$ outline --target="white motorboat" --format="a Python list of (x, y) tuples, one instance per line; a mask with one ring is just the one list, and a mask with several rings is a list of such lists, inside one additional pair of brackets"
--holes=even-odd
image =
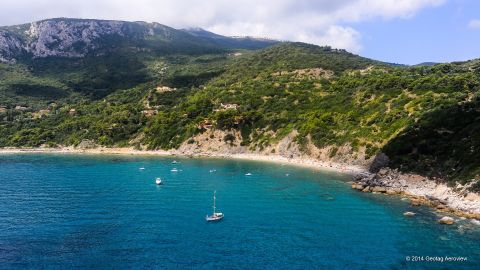
[(175, 160), (174, 160), (170, 163), (175, 164), (181, 163), (179, 162)]
[(176, 168), (174, 168), (170, 170), (172, 171), (170, 172), (176, 172), (180, 171)]
[(252, 176), (252, 173), (247, 173), (244, 175), (248, 176)]
[(208, 214), (206, 217), (206, 221), (210, 222), (211, 221), (217, 221), (221, 220), (224, 216), (224, 214), (220, 212), (216, 212), (216, 191), (214, 192), (213, 201), (213, 211), (212, 215), (209, 216)]
[(162, 183), (162, 181), (160, 177), (156, 178), (155, 182), (157, 185), (161, 185)]

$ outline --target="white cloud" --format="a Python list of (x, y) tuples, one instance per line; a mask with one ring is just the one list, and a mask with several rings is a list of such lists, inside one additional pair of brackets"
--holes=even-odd
[(475, 29), (480, 29), (480, 20), (478, 19), (474, 19), (470, 21), (468, 25), (470, 28)]
[(443, 4), (447, 0), (244, 0), (240, 1), (222, 0), (206, 0), (202, 1), (188, 0), (98, 0), (69, 1), (55, 0), (2, 0), (2, 7), (0, 11), (0, 25), (7, 25), (16, 24), (54, 17), (70, 17), (127, 20), (132, 21), (140, 20), (160, 23), (179, 28), (196, 26), (225, 35), (251, 35), (286, 40), (300, 41), (342, 48), (355, 52), (359, 52), (361, 48), (361, 34), (350, 25), (354, 23), (379, 19), (385, 20), (397, 18), (409, 18), (422, 9)]
[(294, 38), (298, 41), (331, 46), (335, 48), (343, 48), (353, 52), (359, 52), (361, 49), (360, 39), (361, 37), (360, 33), (354, 29), (350, 27), (345, 27), (336, 25), (332, 25), (323, 33), (317, 35), (306, 32), (302, 32), (297, 34)]

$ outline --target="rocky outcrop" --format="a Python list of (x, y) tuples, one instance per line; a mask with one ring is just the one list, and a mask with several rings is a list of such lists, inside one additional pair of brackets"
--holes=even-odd
[(25, 51), (24, 45), (20, 39), (14, 35), (6, 31), (2, 30), (0, 30), (0, 62), (15, 63), (17, 59), (14, 59)]
[(480, 198), (479, 194), (469, 191), (469, 187), (475, 183), (463, 186), (459, 184), (454, 188), (448, 186), (442, 183), (438, 183), (420, 175), (412, 174), (406, 174), (387, 168), (383, 168), (374, 174), (365, 174), (357, 176), (352, 186), (352, 188), (366, 192), (385, 193), (391, 195), (397, 194), (409, 197), (412, 206), (426, 205), (431, 207), (440, 212), (445, 212), (469, 218), (473, 218), (480, 219)]
[(100, 49), (107, 49), (126, 41), (134, 44), (138, 41), (143, 41), (151, 36), (157, 35), (167, 40), (173, 36), (171, 32), (177, 30), (155, 23), (131, 22), (96, 20), (66, 19), (50, 19), (31, 23), (24, 31), (19, 28), (13, 32), (8, 28), (0, 29), (0, 61), (5, 62), (15, 62), (16, 59), (24, 55), (34, 58), (55, 57), (61, 57), (74, 58), (83, 57), (90, 53)]
[(123, 22), (114, 21), (76, 20), (72, 21), (66, 20), (46, 20), (32, 23), (26, 34), (30, 41), (26, 46), (27, 51), (31, 53), (35, 58), (52, 56), (61, 57), (84, 57), (90, 51), (96, 49), (101, 45), (96, 42), (99, 38), (105, 38), (109, 36), (125, 36)]
[(76, 147), (76, 149), (83, 150), (89, 149), (93, 149), (98, 147), (94, 141), (90, 140), (82, 140)]
[(382, 152), (380, 152), (380, 153), (376, 155), (371, 164), (369, 168), (369, 171), (373, 173), (377, 173), (381, 168), (383, 168), (387, 166), (390, 160), (388, 156)]
[(226, 131), (213, 129), (206, 132), (201, 133), (186, 141), (176, 150), (174, 150), (175, 153), (180, 155), (208, 156), (214, 153), (221, 153), (225, 155), (238, 154), (248, 152), (248, 147), (240, 144), (242, 140), (240, 132), (235, 130)]

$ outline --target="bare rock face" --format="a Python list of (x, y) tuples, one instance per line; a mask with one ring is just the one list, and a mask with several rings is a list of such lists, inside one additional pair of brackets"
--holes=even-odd
[(5, 31), (0, 30), (0, 62), (16, 63), (15, 57), (24, 50), (23, 44), (22, 44), (21, 40), (16, 37), (13, 35)]
[(385, 154), (381, 152), (380, 153), (376, 155), (370, 166), (369, 171), (373, 173), (375, 173), (379, 172), (379, 170), (387, 166), (389, 162), (390, 161), (388, 156)]
[(80, 149), (84, 149), (82, 150), (88, 149), (92, 149), (98, 146), (91, 140), (84, 140), (75, 148)]
[(124, 34), (122, 28), (123, 23), (114, 21), (95, 21), (91, 20), (87, 21), (65, 21), (46, 20), (48, 21), (35, 22), (30, 25), (27, 35), (33, 42), (27, 45), (27, 50), (36, 58), (49, 56), (66, 57), (83, 57), (91, 50), (96, 49), (98, 45), (95, 41), (101, 37), (117, 35), (122, 37)]
[(0, 28), (0, 62), (15, 62), (18, 57), (22, 55), (26, 55), (31, 58), (60, 57), (76, 58), (85, 56), (89, 53), (97, 49), (111, 47), (117, 40), (132, 41), (139, 40), (155, 34), (161, 35), (165, 38), (168, 38), (169, 29), (163, 25), (142, 23), (133, 23), (118, 21), (88, 20), (71, 19), (52, 19), (32, 23), (23, 30), (17, 29), (14, 32), (7, 28)]

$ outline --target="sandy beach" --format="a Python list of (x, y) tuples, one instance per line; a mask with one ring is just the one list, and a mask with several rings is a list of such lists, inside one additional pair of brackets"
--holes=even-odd
[(223, 158), (256, 161), (269, 162), (284, 165), (289, 165), (298, 166), (340, 173), (355, 175), (361, 173), (367, 173), (367, 169), (360, 166), (349, 165), (332, 162), (326, 162), (309, 158), (289, 158), (278, 155), (267, 155), (254, 153), (226, 154), (213, 152), (197, 153), (180, 152), (176, 150), (138, 150), (131, 148), (102, 148), (80, 149), (72, 147), (63, 147), (61, 148), (4, 148), (0, 149), (0, 154), (38, 153), (74, 154), (88, 154), (99, 155), (103, 154), (108, 155), (125, 155), (164, 156), (191, 157), (216, 158)]

